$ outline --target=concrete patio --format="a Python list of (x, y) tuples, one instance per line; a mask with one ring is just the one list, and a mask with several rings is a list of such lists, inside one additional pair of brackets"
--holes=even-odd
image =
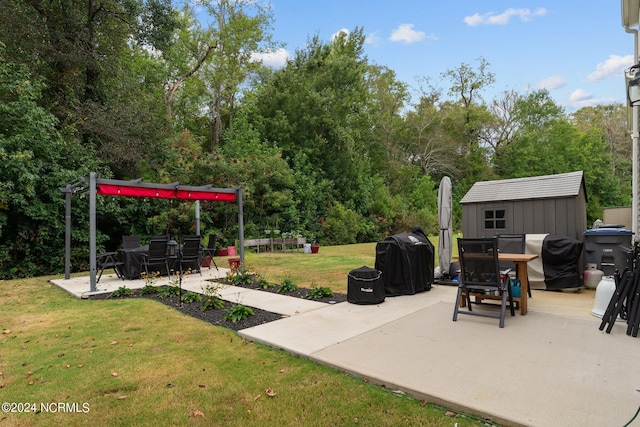
[[(434, 286), (430, 291), (414, 295), (389, 298), (379, 305), (327, 304), (226, 285), (219, 291), (223, 299), (287, 315), (281, 320), (240, 331), (241, 337), (293, 353), (363, 378), (392, 390), (397, 390), (440, 405), (491, 420), (499, 425), (557, 426), (623, 426), (633, 418), (640, 405), (640, 340), (626, 335), (626, 323), (617, 321), (610, 334), (598, 330), (601, 320), (591, 315), (596, 291), (584, 289), (577, 293), (533, 291), (527, 316), (507, 316), (504, 329), (498, 328), (497, 319), (461, 316), (456, 323), (451, 321), (456, 288), (451, 286)], [(184, 278), (183, 288), (199, 292), (213, 279), (225, 276), (227, 269), (203, 269), (203, 276), (194, 274)], [(88, 277), (51, 281), (77, 297), (87, 296), (89, 288)], [(110, 292), (121, 286), (140, 288), (145, 284), (143, 280), (123, 281), (106, 274), (98, 284), (98, 292)], [(640, 425), (640, 417), (629, 425)], [(156, 285), (168, 282), (164, 277)]]

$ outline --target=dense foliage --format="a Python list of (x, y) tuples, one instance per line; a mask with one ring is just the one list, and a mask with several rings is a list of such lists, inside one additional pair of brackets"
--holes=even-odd
[[(483, 91), (496, 82), (485, 59), (420, 79), (417, 88), (397, 80), (393, 70), (369, 62), (364, 53), (364, 31), (360, 28), (338, 34), (329, 42), (314, 36), (281, 69), (270, 69), (253, 59), (281, 47), (271, 39), (272, 16), (269, 10), (250, 0), (203, 0), (200, 16), (187, 4), (178, 9), (168, 0), (0, 0), (0, 227), (0, 276), (9, 278), (60, 272), (63, 264), (64, 195), (59, 189), (94, 170), (103, 178), (130, 179), (190, 185), (241, 186), (244, 191), (245, 234), (247, 238), (300, 235), (325, 244), (373, 241), (418, 224), (431, 234), (437, 231), (437, 188), (442, 176), (450, 176), (453, 182), (455, 226), (461, 221), (458, 201), (475, 181), (569, 172), (583, 169), (587, 183), (589, 220), (600, 217), (604, 206), (628, 205), (631, 189), (630, 140), (626, 133), (626, 114), (624, 105), (588, 107), (569, 115), (543, 90), (523, 93), (507, 91), (491, 101), (482, 99)], [(123, 234), (187, 234), (195, 231), (192, 203), (162, 200), (98, 198), (98, 240), (101, 248), (116, 249)], [(219, 245), (233, 244), (237, 231), (237, 206), (207, 202), (201, 205), (201, 233), (218, 235)], [(72, 266), (75, 271), (86, 268), (88, 251), (87, 199), (74, 196)]]

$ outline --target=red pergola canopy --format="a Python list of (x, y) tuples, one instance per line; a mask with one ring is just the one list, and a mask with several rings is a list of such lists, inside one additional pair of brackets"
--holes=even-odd
[(133, 181), (101, 180), (99, 178), (96, 183), (96, 190), (97, 194), (111, 196), (139, 197), (154, 198), (174, 198), (186, 200), (202, 200), (226, 202), (236, 202), (236, 189), (229, 189), (211, 188), (211, 186), (202, 186), (198, 187), (186, 186), (181, 186), (177, 183), (167, 184), (152, 184)]

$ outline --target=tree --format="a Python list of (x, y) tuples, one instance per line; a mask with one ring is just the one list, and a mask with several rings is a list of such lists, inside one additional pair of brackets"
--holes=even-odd
[(55, 117), (37, 104), (44, 86), (41, 80), (31, 74), (26, 66), (7, 62), (4, 47), (0, 43), (0, 243), (0, 278), (10, 278), (49, 274), (59, 270), (63, 257), (63, 247), (60, 243), (60, 236), (64, 234), (63, 196), (58, 187), (78, 178), (77, 173), (94, 169), (96, 165), (91, 152), (71, 143), (66, 143), (56, 128), (57, 122)]
[[(401, 134), (405, 129), (405, 123), (401, 115), (402, 110), (409, 99), (409, 95), (406, 84), (398, 81), (393, 71), (385, 67), (370, 66), (367, 76), (371, 100), (371, 105), (369, 112), (374, 129), (372, 142), (368, 148), (372, 160), (381, 158), (379, 170), (383, 171), (387, 187), (399, 187), (395, 180), (398, 174), (394, 172), (408, 163), (401, 149), (400, 142), (402, 138)], [(383, 152), (382, 156), (376, 156), (377, 152)]]
[(215, 42), (216, 48), (211, 51), (211, 61), (207, 61), (203, 68), (203, 79), (207, 87), (209, 119), (209, 150), (213, 152), (222, 135), (225, 117), (227, 126), (231, 126), (241, 85), (245, 83), (250, 73), (260, 68), (261, 64), (253, 60), (253, 54), (266, 50), (271, 50), (276, 46), (271, 40), (270, 27), (273, 19), (270, 9), (252, 0), (203, 0), (203, 4), (212, 18), (207, 31)]
[(460, 104), (462, 108), (462, 134), (467, 144), (470, 149), (479, 142), (478, 131), (482, 126), (483, 120), (487, 120), (487, 113), (486, 109), (482, 104), (482, 99), (481, 92), (484, 88), (489, 87), (495, 82), (495, 75), (489, 71), (489, 63), (481, 57), (477, 60), (479, 64), (477, 70), (472, 68), (469, 64), (463, 63), (457, 68), (448, 70), (443, 73), (442, 77), (449, 80), (451, 84), (448, 94), (452, 97), (453, 101)]
[(331, 43), (322, 43), (317, 36), (309, 41), (305, 50), (300, 50), (285, 68), (277, 71), (256, 93), (255, 110), (250, 118), (264, 139), (281, 148), (285, 159), (291, 160), (301, 152), (318, 173), (318, 179), (332, 182), (332, 191), (325, 196), (346, 202), (344, 207), (364, 206), (367, 193), (365, 189), (369, 168), (367, 159), (361, 156), (369, 140), (371, 125), (366, 114), (368, 103), (365, 77), (367, 69), (366, 59), (362, 57), (364, 36), (361, 30), (357, 29), (349, 34), (340, 33)]

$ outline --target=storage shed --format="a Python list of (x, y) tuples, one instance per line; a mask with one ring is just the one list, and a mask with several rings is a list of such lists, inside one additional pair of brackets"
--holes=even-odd
[(583, 241), (583, 233), (587, 228), (586, 204), (587, 200), (583, 170), (569, 173), (523, 178), (476, 182), (461, 200), (462, 210), (462, 232), (465, 237), (491, 237), (497, 234), (519, 233), (532, 234), (553, 234)]

